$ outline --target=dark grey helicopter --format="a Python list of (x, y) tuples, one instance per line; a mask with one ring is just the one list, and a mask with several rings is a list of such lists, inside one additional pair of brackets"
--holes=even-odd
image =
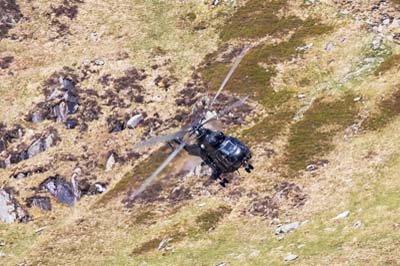
[[(150, 177), (146, 179), (139, 189), (131, 195), (132, 199), (141, 193), (181, 150), (185, 149), (189, 154), (200, 157), (203, 165), (208, 165), (213, 171), (211, 177), (213, 180), (221, 179), (220, 183), (224, 188), (229, 181), (223, 177), (223, 173), (230, 173), (236, 171), (242, 167), (249, 173), (255, 168), (249, 162), (252, 156), (249, 148), (237, 139), (233, 137), (224, 135), (222, 132), (209, 129), (204, 126), (208, 123), (227, 113), (231, 110), (243, 104), (248, 97), (245, 97), (228, 106), (223, 110), (217, 114), (215, 113), (208, 117), (204, 117), (197, 121), (187, 128), (179, 131), (172, 134), (156, 137), (138, 144), (133, 148), (136, 149), (162, 142), (166, 142), (175, 149), (169, 156), (157, 169)], [(248, 50), (248, 48), (244, 48), (236, 60), (213, 99), (208, 106), (208, 111), (210, 109), (240, 62)], [(193, 141), (193, 144), (188, 144), (189, 141)]]
[[(230, 136), (225, 136), (222, 132), (209, 129), (204, 127), (202, 123), (199, 122), (190, 128), (190, 134), (195, 136), (196, 140), (194, 144), (185, 144), (184, 148), (189, 154), (200, 157), (202, 160), (202, 164), (210, 167), (213, 171), (211, 177), (213, 180), (222, 179), (220, 183), (224, 188), (229, 181), (225, 178), (222, 178), (220, 174), (234, 172), (243, 166), (249, 174), (254, 167), (248, 162), (251, 158), (251, 153), (247, 146), (246, 146), (237, 139)], [(178, 144), (185, 143), (179, 138), (172, 140)]]

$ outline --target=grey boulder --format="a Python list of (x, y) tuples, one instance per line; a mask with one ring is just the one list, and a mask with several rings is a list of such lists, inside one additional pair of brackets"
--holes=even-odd
[(22, 208), (20, 205), (10, 193), (5, 190), (0, 190), (0, 221), (1, 221), (8, 224), (15, 222), (15, 221), (26, 222), (28, 221), (29, 217), (28, 213), (24, 210)]
[(290, 232), (296, 230), (300, 225), (300, 223), (298, 222), (295, 222), (291, 223), (279, 226), (276, 230), (275, 233), (278, 234), (282, 234)]
[(143, 115), (141, 114), (137, 114), (139, 115), (136, 115), (130, 118), (127, 123), (127, 127), (131, 129), (135, 128), (143, 119)]

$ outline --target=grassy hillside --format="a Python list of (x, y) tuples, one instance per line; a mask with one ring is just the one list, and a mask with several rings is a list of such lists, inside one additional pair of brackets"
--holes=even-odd
[[(21, 207), (29, 213), (29, 222), (0, 223), (0, 265), (371, 265), (400, 265), (399, 182), (400, 159), (399, 106), (400, 7), (398, 1), (310, 1), (276, 0), (216, 1), (92, 1), (88, 0), (40, 1), (20, 1), (0, 0), (0, 124), (0, 140), (4, 140), (4, 149), (0, 149), (0, 164), (12, 160), (8, 168), (0, 168), (0, 188), (10, 192)], [(129, 197), (171, 151), (162, 146), (136, 151), (131, 148), (142, 139), (179, 129), (189, 122), (193, 106), (202, 96), (212, 96), (244, 46), (251, 46), (216, 105), (219, 110), (239, 96), (250, 95), (248, 103), (224, 118), (223, 129), (248, 144), (253, 154), (254, 173), (248, 174), (243, 171), (228, 176), (231, 182), (226, 189), (210, 181), (206, 175), (188, 175), (185, 153), (178, 157), (139, 198)], [(69, 181), (77, 168), (81, 169), (78, 177), (81, 189), (95, 183), (106, 184), (106, 191), (92, 196), (84, 195), (74, 207), (61, 203), (39, 187), (48, 177), (57, 175)], [(79, 102), (76, 112), (67, 116), (78, 124), (70, 130), (53, 112), (60, 102), (51, 98), (59, 83), (60, 75), (73, 81)], [(53, 133), (57, 137), (50, 147), (28, 159), (16, 160), (40, 137), (44, 139)], [(29, 203), (32, 196), (49, 197), (52, 209), (48, 212)], [(144, 120), (134, 129), (124, 128), (128, 117), (143, 114)], [(297, 228), (287, 233), (276, 233), (279, 226), (297, 222)], [(296, 255), (293, 261), (284, 261), (289, 253)], [(37, 114), (44, 116), (39, 123), (34, 121)], [(13, 178), (22, 172), (24, 178)], [(116, 163), (109, 163), (111, 154)]]

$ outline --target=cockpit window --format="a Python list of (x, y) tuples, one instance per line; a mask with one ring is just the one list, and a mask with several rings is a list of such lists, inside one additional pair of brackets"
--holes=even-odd
[(221, 150), (224, 154), (228, 155), (232, 153), (236, 150), (236, 145), (231, 142), (230, 140), (227, 140), (223, 142), (221, 146)]

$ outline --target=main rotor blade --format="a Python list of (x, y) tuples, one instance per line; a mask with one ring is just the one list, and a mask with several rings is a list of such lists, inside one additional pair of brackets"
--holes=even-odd
[(210, 117), (203, 121), (202, 122), (201, 124), (204, 125), (218, 118), (218, 116), (222, 116), (226, 114), (231, 110), (239, 106), (240, 106), (245, 103), (249, 96), (246, 96), (242, 97), (238, 100), (231, 104), (226, 107), (217, 114)]
[(176, 138), (180, 138), (183, 137), (186, 131), (186, 129), (178, 131), (177, 132), (165, 135), (157, 136), (139, 143), (134, 146), (133, 148), (134, 150), (149, 146), (151, 146), (161, 142), (167, 142), (172, 140)]
[(184, 147), (187, 144), (184, 142), (182, 142), (168, 157), (156, 170), (156, 171), (152, 173), (152, 175), (145, 180), (142, 184), (130, 197), (132, 199), (134, 199), (136, 197), (146, 189), (152, 182), (163, 169), (173, 160)]
[(246, 96), (242, 97), (238, 100), (234, 102), (226, 107), (221, 111), (220, 111), (218, 115), (221, 116), (226, 114), (227, 113), (231, 110), (235, 108), (240, 106), (245, 103), (245, 102), (249, 97), (250, 96)]
[(219, 95), (229, 80), (235, 70), (241, 61), (242, 59), (248, 51), (249, 49), (249, 47), (245, 47), (241, 52), (233, 65), (222, 83), (216, 94), (210, 104), (208, 109), (210, 109), (214, 103), (216, 99)]

